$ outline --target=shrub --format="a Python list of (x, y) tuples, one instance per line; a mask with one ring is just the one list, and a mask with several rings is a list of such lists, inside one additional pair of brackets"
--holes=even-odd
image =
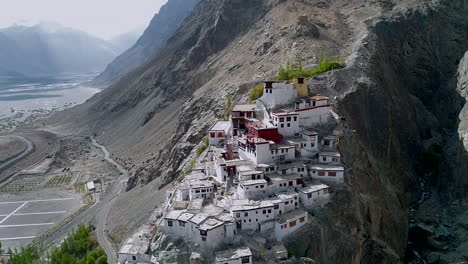
[(259, 84), (253, 88), (252, 89), (249, 96), (249, 101), (250, 103), (256, 100), (262, 96), (264, 91), (264, 87), (262, 83)]
[(318, 66), (312, 69), (308, 70), (304, 70), (302, 64), (302, 60), (299, 58), (297, 61), (297, 65), (296, 69), (290, 62), (288, 58), (284, 66), (280, 64), (280, 66), (276, 80), (291, 80), (298, 77), (310, 77), (329, 71), (341, 68), (343, 68), (345, 65), (337, 59), (333, 60), (326, 58), (321, 59)]
[(229, 118), (229, 116), (232, 104), (232, 95), (233, 94), (229, 93), (226, 98), (226, 103), (224, 109), (224, 120), (228, 120)]

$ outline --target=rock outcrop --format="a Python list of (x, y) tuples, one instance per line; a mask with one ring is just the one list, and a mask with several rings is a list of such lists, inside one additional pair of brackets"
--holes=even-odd
[[(464, 0), (442, 1), (350, 1), (344, 0), (330, 1), (202, 0), (162, 49), (143, 65), (82, 105), (55, 116), (55, 122), (61, 123), (73, 116), (78, 122), (65, 126), (72, 131), (78, 130), (85, 134), (96, 134), (133, 173), (125, 198), (119, 199), (113, 210), (132, 216), (128, 221), (108, 222), (113, 230), (130, 229), (146, 216), (140, 212), (151, 210), (152, 197), (158, 193), (158, 189), (176, 179), (208, 128), (220, 116), (228, 93), (232, 93), (234, 102), (245, 102), (249, 90), (260, 80), (271, 78), (276, 73), (278, 65), (286, 60), (301, 57), (305, 67), (311, 67), (323, 56), (345, 58), (347, 67), (312, 78), (309, 82), (312, 91), (335, 97), (334, 107), (346, 120), (346, 136), (339, 148), (346, 166), (347, 186), (337, 193), (329, 207), (314, 214), (321, 223), (288, 244), (297, 256), (309, 257), (320, 263), (400, 263), (413, 256), (407, 245), (411, 218), (410, 208), (416, 209), (430, 197), (440, 197), (441, 204), (466, 197), (467, 184), (466, 169), (468, 162), (459, 134), (464, 122), (458, 124), (461, 110), (466, 101), (457, 91), (457, 70), (467, 46), (468, 8)], [(127, 201), (141, 201), (141, 208)]]

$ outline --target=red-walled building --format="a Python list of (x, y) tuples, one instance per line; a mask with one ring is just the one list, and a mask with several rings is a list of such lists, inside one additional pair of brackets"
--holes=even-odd
[(245, 125), (248, 131), (248, 135), (251, 136), (273, 141), (276, 143), (280, 143), (281, 142), (283, 138), (281, 134), (279, 133), (278, 128), (273, 126), (269, 127), (259, 121), (260, 120), (254, 119), (246, 119), (246, 121)]

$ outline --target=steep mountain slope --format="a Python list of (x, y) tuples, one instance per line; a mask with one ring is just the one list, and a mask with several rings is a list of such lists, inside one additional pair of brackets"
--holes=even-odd
[(132, 31), (131, 31), (121, 34), (118, 35), (107, 41), (113, 45), (117, 52), (120, 54), (124, 52), (128, 49), (133, 46), (142, 34), (143, 30), (136, 29)]
[[(250, 88), (258, 81), (271, 78), (285, 59), (302, 57), (305, 67), (311, 67), (322, 56), (340, 56), (345, 58), (347, 67), (309, 80), (311, 91), (337, 98), (333, 106), (346, 120), (346, 135), (339, 148), (347, 168), (347, 186), (337, 194), (329, 208), (317, 212), (315, 216), (322, 223), (288, 244), (296, 255), (312, 257), (320, 263), (398, 263), (411, 254), (407, 247), (411, 207), (418, 211), (423, 192), (431, 192), (442, 204), (465, 197), (468, 187), (466, 174), (467, 154), (458, 136), (467, 133), (458, 130), (459, 114), (466, 101), (456, 91), (458, 65), (468, 45), (468, 8), (464, 0), (446, 1), (331, 1), (201, 0), (192, 13), (161, 50), (140, 67), (82, 105), (59, 114), (52, 121), (58, 130), (79, 130), (84, 134), (95, 134), (134, 174), (128, 184), (128, 192), (115, 203), (109, 222), (111, 233), (117, 242), (134, 227), (142, 222), (155, 205), (158, 189), (174, 180), (210, 125), (222, 115), (226, 94), (233, 93), (233, 102), (244, 102)], [(74, 123), (66, 123), (73, 118)]]
[(103, 40), (98, 39), (83, 32), (53, 24), (47, 23), (42, 23), (37, 25), (29, 27), (25, 26), (14, 26), (0, 30), (0, 57), (2, 60), (1, 70), (5, 72), (20, 74), (31, 76), (38, 75), (48, 75), (63, 72), (89, 72), (102, 70), (117, 54), (113, 47)]
[(132, 47), (127, 50), (108, 65), (104, 72), (99, 75), (94, 81), (94, 84), (98, 86), (106, 86), (119, 79), (126, 74), (145, 62), (145, 60), (160, 49), (171, 35), (176, 31), (183, 21), (190, 13), (198, 0), (169, 0), (153, 18), (146, 30)]

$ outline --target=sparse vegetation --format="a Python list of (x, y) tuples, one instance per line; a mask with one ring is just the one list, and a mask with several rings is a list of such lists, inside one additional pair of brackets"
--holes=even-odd
[(233, 94), (229, 93), (226, 98), (226, 103), (224, 109), (224, 120), (228, 121), (227, 120), (229, 119), (229, 116), (232, 104), (232, 95)]
[(48, 181), (45, 186), (46, 187), (53, 187), (62, 186), (70, 184), (72, 177), (67, 175), (57, 175), (59, 176), (55, 176)]
[(209, 145), (209, 141), (208, 137), (205, 137), (203, 140), (203, 142), (202, 146), (201, 146), (196, 150), (196, 154), (197, 158), (200, 157), (201, 154), (207, 149)]
[(264, 87), (262, 83), (260, 83), (251, 90), (249, 97), (249, 101), (250, 103), (256, 100), (262, 96), (263, 95)]
[(324, 58), (319, 61), (319, 65), (312, 69), (308, 70), (304, 70), (302, 64), (302, 60), (298, 58), (296, 67), (291, 63), (289, 59), (287, 60), (285, 64), (280, 66), (276, 80), (291, 80), (297, 77), (309, 77), (333, 70), (342, 68), (346, 65), (337, 59), (332, 60), (327, 58)]
[(48, 255), (47, 259), (40, 259), (39, 251), (35, 246), (30, 245), (19, 250), (12, 251), (10, 250), (11, 257), (10, 264), (61, 264), (65, 263), (70, 264), (88, 264), (92, 263), (107, 264), (107, 257), (103, 249), (98, 247), (98, 243), (92, 236), (92, 227), (90, 226), (80, 225), (77, 230), (72, 232), (63, 242), (60, 246), (53, 248)]

